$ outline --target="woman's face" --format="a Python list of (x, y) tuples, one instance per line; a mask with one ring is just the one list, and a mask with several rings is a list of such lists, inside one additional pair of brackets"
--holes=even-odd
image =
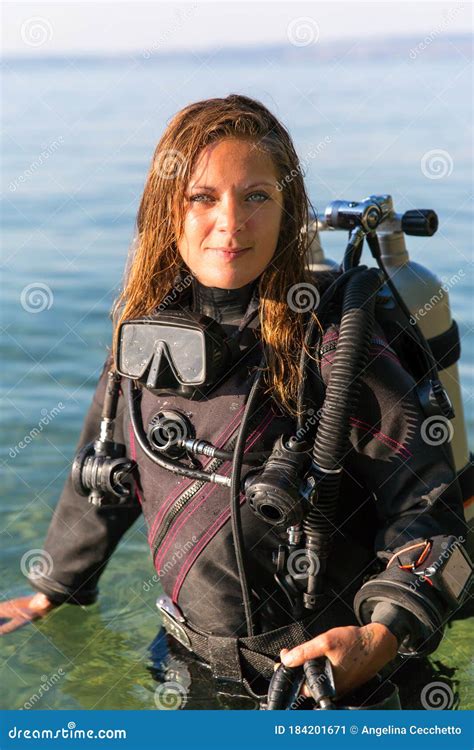
[(185, 193), (186, 206), (183, 232), (177, 244), (179, 252), (188, 267), (202, 284), (223, 289), (237, 289), (256, 279), (268, 265), (274, 255), (279, 235), (283, 206), (282, 192), (277, 189), (277, 175), (271, 157), (256, 147), (252, 141), (232, 137), (222, 139), (204, 148), (200, 154)]

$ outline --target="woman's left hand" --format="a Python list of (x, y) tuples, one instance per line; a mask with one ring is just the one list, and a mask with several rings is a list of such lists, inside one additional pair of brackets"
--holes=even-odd
[[(363, 684), (376, 675), (381, 668), (395, 657), (398, 647), (397, 639), (385, 625), (373, 622), (361, 627), (354, 626), (336, 627), (290, 650), (284, 648), (280, 653), (281, 661), (287, 666), (299, 666), (309, 659), (324, 656), (328, 657), (332, 665), (337, 695), (339, 697)], [(302, 690), (303, 694), (310, 697), (310, 692), (305, 684)]]

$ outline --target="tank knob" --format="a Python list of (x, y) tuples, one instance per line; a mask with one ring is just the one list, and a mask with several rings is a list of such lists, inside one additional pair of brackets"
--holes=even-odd
[(403, 232), (408, 235), (417, 236), (433, 236), (436, 232), (438, 228), (438, 217), (435, 211), (431, 209), (413, 209), (405, 212), (402, 217), (401, 226)]

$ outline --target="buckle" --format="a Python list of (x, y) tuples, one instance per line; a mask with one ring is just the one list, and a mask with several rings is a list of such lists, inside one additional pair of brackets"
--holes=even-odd
[(156, 601), (156, 605), (160, 613), (162, 620), (162, 624), (166, 631), (185, 647), (190, 651), (192, 651), (191, 641), (181, 623), (185, 623), (185, 619), (178, 608), (168, 596), (162, 596)]

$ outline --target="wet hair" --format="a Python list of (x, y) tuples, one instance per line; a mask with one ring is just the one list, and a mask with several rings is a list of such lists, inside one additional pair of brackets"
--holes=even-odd
[(177, 113), (168, 124), (155, 150), (137, 215), (137, 235), (125, 275), (122, 289), (113, 306), (114, 330), (113, 355), (116, 350), (118, 325), (124, 320), (153, 314), (183, 273), (189, 272), (176, 246), (183, 230), (186, 207), (184, 197), (191, 176), (202, 149), (220, 139), (232, 137), (248, 140), (271, 157), (283, 197), (283, 210), (278, 241), (274, 256), (259, 277), (259, 313), (262, 339), (266, 346), (265, 393), (270, 393), (290, 415), (296, 415), (296, 401), (299, 379), (299, 357), (304, 338), (305, 316), (294, 302), (305, 284), (315, 284), (309, 271), (308, 238), (305, 230), (308, 220), (308, 198), (298, 157), (287, 129), (261, 102), (242, 95), (232, 94), (224, 98), (212, 98), (191, 104)]

